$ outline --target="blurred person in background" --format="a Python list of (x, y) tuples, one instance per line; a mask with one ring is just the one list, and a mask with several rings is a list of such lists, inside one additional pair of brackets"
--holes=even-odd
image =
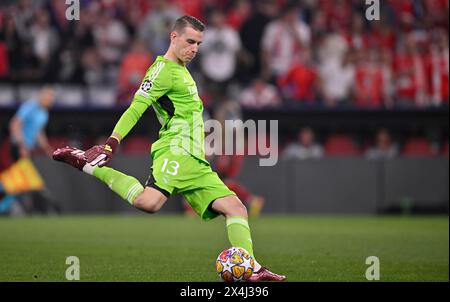
[(252, 9), (252, 6), (249, 0), (237, 0), (227, 14), (226, 19), (227, 20), (227, 24), (229, 25), (237, 31), (239, 31), (244, 23), (249, 17), (251, 13)]
[(261, 0), (256, 2), (252, 10), (252, 14), (244, 22), (241, 27), (239, 32), (243, 47), (251, 56), (251, 60), (247, 66), (239, 66), (240, 70), (239, 74), (245, 81), (261, 75), (261, 65), (262, 51), (261, 42), (266, 25), (275, 18), (278, 12), (278, 7), (275, 0)]
[(349, 105), (354, 92), (355, 74), (355, 62), (357, 58), (357, 53), (353, 50), (348, 50), (342, 58), (338, 57), (334, 59), (322, 61), (319, 65), (319, 74), (320, 74), (323, 102), (328, 107), (337, 107)]
[(97, 51), (103, 65), (104, 65), (107, 77), (112, 80), (116, 78), (118, 71), (118, 65), (119, 65), (126, 48), (129, 41), (129, 37), (126, 29), (123, 23), (112, 16), (112, 11), (107, 10), (100, 13), (99, 20), (94, 24), (93, 31)]
[(90, 85), (101, 85), (107, 83), (107, 78), (105, 74), (100, 56), (96, 48), (92, 47), (85, 50), (82, 55), (81, 59), (82, 75), (82, 79), (83, 83)]
[(326, 0), (318, 0), (316, 9), (324, 13), (328, 28), (347, 28), (351, 25), (352, 19), (352, 6), (359, 2), (360, 1), (352, 1), (354, 2), (346, 0), (336, 0), (332, 1)]
[[(250, 217), (258, 217), (260, 214), (265, 202), (265, 198), (255, 193), (250, 191), (237, 178), (245, 162), (246, 155), (240, 155), (236, 154), (226, 155), (224, 149), (219, 150), (217, 145), (211, 146), (207, 144), (205, 145), (211, 149), (205, 150), (205, 154), (208, 160), (217, 172), (219, 176), (223, 181), (238, 197), (248, 209)], [(185, 198), (183, 207), (185, 214), (189, 216), (193, 216), (196, 214), (189, 205)], [(221, 146), (224, 148), (226, 143), (225, 133), (223, 133)], [(222, 119), (222, 129), (224, 129), (224, 122)], [(245, 139), (244, 145), (247, 141)]]
[(207, 30), (205, 33), (204, 38), (200, 52), (200, 63), (201, 69), (205, 77), (205, 83), (207, 91), (213, 91), (221, 95), (227, 95), (228, 87), (235, 74), (238, 55), (241, 49), (241, 43), (240, 38), (236, 30), (229, 26), (225, 22), (225, 14), (219, 10), (213, 10), (209, 17), (210, 22)]
[(370, 50), (360, 50), (361, 55), (357, 64), (355, 72), (355, 84), (354, 93), (355, 105), (360, 108), (364, 108), (375, 109), (383, 107), (384, 95), (384, 91), (385, 82), (383, 70), (380, 64), (380, 55), (377, 49), (372, 49)]
[(132, 45), (130, 51), (124, 55), (123, 60), (120, 66), (118, 81), (118, 104), (129, 104), (135, 92), (139, 86), (141, 81), (147, 70), (147, 66), (151, 65), (152, 56), (147, 50), (143, 41), (135, 40)]
[[(86, 53), (95, 48), (95, 40), (93, 32), (93, 27), (98, 17), (94, 5), (86, 7), (81, 6), (80, 13), (83, 17), (72, 23), (71, 31), (69, 35), (71, 39), (66, 39), (65, 43), (60, 52), (60, 66), (59, 79), (63, 82), (73, 84), (91, 84), (92, 82), (86, 77), (85, 60)], [(96, 60), (100, 70), (102, 73), (101, 60), (97, 56)]]
[(262, 39), (262, 74), (263, 78), (272, 82), (276, 81), (276, 78), (287, 73), (289, 69), (292, 65), (296, 57), (300, 55), (304, 49), (310, 45), (310, 29), (308, 25), (300, 19), (300, 9), (297, 3), (294, 1), (289, 3), (284, 7), (280, 17), (275, 20), (270, 22), (266, 27)]
[(248, 190), (237, 178), (241, 170), (245, 160), (245, 155), (223, 155), (218, 155), (213, 159), (213, 164), (217, 170), (217, 172), (226, 185), (237, 194), (238, 198), (243, 201), (244, 205), (246, 205), (249, 211), (249, 217), (258, 217), (260, 214), (262, 209), (265, 202), (264, 197), (254, 193)]
[(395, 30), (389, 22), (384, 22), (374, 20), (370, 22), (371, 28), (367, 31), (366, 36), (366, 44), (368, 48), (378, 48), (383, 52), (387, 51), (391, 55), (393, 54), (396, 48), (396, 44), (397, 36)]
[(275, 85), (273, 85), (266, 82), (260, 78), (255, 78), (252, 82), (249, 87), (243, 89), (238, 98), (240, 103), (242, 107), (251, 109), (272, 108), (280, 107), (282, 105), (281, 98)]
[(287, 146), (282, 155), (283, 159), (298, 159), (302, 160), (311, 159), (318, 159), (324, 157), (324, 151), (322, 146), (315, 141), (315, 135), (313, 129), (309, 127), (304, 127), (299, 130), (297, 137), (297, 141), (292, 143)]
[(39, 75), (36, 80), (44, 82), (54, 81), (57, 68), (54, 58), (60, 44), (59, 36), (56, 30), (51, 26), (49, 14), (45, 10), (40, 10), (36, 12), (34, 21), (30, 28), (31, 47), (34, 55), (39, 60)]
[(380, 128), (376, 133), (375, 142), (374, 146), (368, 149), (365, 154), (366, 158), (371, 159), (391, 159), (397, 157), (399, 153), (398, 145), (392, 142), (391, 136), (388, 130), (384, 128)]
[(321, 80), (319, 77), (316, 65), (313, 61), (311, 48), (305, 47), (301, 54), (300, 58), (294, 60), (292, 65), (286, 74), (279, 77), (278, 80), (278, 85), (283, 92), (285, 97), (292, 102), (289, 102), (297, 105), (299, 104), (304, 105), (313, 105), (317, 102), (321, 95)]
[(428, 94), (433, 105), (437, 106), (441, 106), (443, 105), (448, 106), (449, 98), (449, 47), (448, 34), (444, 29), (440, 28), (432, 32), (432, 41), (430, 46), (430, 50), (426, 58), (426, 68), (428, 83)]
[[(52, 157), (53, 149), (49, 143), (45, 131), (45, 127), (48, 121), (48, 111), (53, 105), (55, 98), (55, 91), (49, 86), (44, 86), (38, 93), (37, 99), (31, 99), (21, 105), (9, 124), (11, 145), (10, 156), (13, 163), (17, 162), (21, 159), (29, 159), (32, 152), (38, 148), (42, 149), (47, 156)], [(50, 208), (59, 212), (59, 207), (51, 196), (49, 191), (44, 187), (42, 190), (30, 193), (29, 196), (23, 196), (19, 199), (25, 212), (32, 212), (36, 211), (47, 212)], [(28, 206), (26, 197), (30, 197), (31, 201)]]
[(144, 19), (138, 30), (138, 38), (147, 43), (146, 46), (152, 54), (157, 55), (164, 54), (171, 41), (168, 38), (171, 28), (171, 26), (177, 18), (181, 17), (182, 13), (178, 8), (163, 0), (156, 0), (152, 2), (152, 8)]
[(408, 108), (423, 107), (426, 101), (425, 96), (426, 89), (425, 68), (423, 57), (419, 52), (416, 40), (414, 35), (410, 34), (405, 36), (405, 42), (400, 44), (400, 50), (396, 55), (393, 64), (395, 86), (396, 100), (395, 106), (403, 108)]
[(369, 46), (368, 34), (365, 28), (364, 20), (362, 15), (358, 13), (354, 13), (351, 20), (352, 20), (351, 24), (350, 31), (344, 34), (347, 41), (349, 47), (358, 50), (366, 50)]
[(10, 10), (11, 15), (13, 19), (21, 40), (26, 41), (30, 39), (30, 28), (33, 23), (33, 20), (35, 16), (36, 7), (33, 5), (33, 1), (29, 0), (18, 0), (17, 5), (13, 5)]

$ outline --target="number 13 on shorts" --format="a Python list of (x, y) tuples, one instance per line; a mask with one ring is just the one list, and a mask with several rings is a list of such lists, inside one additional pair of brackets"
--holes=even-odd
[(165, 158), (161, 169), (161, 172), (163, 172), (167, 174), (175, 176), (176, 175), (177, 175), (180, 164), (176, 161), (173, 160), (171, 161), (170, 162), (168, 158)]

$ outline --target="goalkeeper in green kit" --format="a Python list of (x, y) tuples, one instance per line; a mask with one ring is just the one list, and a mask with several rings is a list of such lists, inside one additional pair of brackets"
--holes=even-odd
[[(229, 240), (232, 246), (244, 248), (254, 257), (247, 210), (235, 193), (228, 188), (211, 168), (204, 155), (204, 133), (202, 116), (203, 104), (198, 95), (196, 85), (186, 66), (196, 55), (202, 41), (204, 24), (192, 16), (183, 16), (176, 21), (170, 36), (171, 45), (164, 56), (158, 56), (147, 72), (129, 108), (124, 112), (104, 145), (97, 145), (85, 151), (70, 147), (57, 149), (53, 154), (54, 159), (68, 164), (102, 181), (112, 190), (136, 208), (149, 213), (156, 213), (167, 200), (170, 195), (179, 193), (183, 195), (198, 215), (206, 221), (221, 215), (225, 216)], [(117, 147), (138, 121), (142, 115), (152, 105), (161, 126), (158, 139), (151, 147), (152, 166), (150, 175), (144, 187), (137, 179), (105, 166), (111, 159)], [(254, 272), (248, 281), (284, 281), (286, 276), (274, 274), (255, 260)]]

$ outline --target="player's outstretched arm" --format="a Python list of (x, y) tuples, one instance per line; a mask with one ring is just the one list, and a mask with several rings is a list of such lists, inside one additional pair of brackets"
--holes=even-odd
[(150, 106), (171, 89), (172, 81), (170, 70), (164, 61), (156, 61), (149, 69), (140, 87), (135, 94), (130, 106), (122, 115), (115, 127), (112, 134), (105, 143), (104, 145), (97, 145), (86, 151), (85, 155), (88, 163), (89, 163), (93, 166), (97, 165), (101, 167), (107, 164), (111, 159), (118, 146), (120, 143), (136, 124), (147, 109)]
[(122, 115), (115, 127), (111, 135), (104, 144), (93, 146), (85, 152), (87, 162), (93, 166), (97, 165), (100, 167), (107, 165), (111, 160), (115, 152), (116, 152), (121, 141), (131, 130), (136, 124), (142, 115), (148, 107), (146, 103), (141, 101), (135, 97), (135, 98), (130, 106)]

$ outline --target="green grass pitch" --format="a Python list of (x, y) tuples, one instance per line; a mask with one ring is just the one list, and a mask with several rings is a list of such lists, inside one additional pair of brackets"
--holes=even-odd
[[(80, 281), (220, 281), (215, 272), (215, 260), (220, 251), (229, 246), (223, 217), (205, 223), (197, 218), (157, 214), (153, 215), (119, 216), (73, 216), (17, 218), (0, 218), (0, 281), (65, 281), (66, 257), (77, 256), (80, 261)], [(368, 256), (378, 256), (380, 263), (380, 281), (449, 281), (449, 216), (427, 216), (423, 217), (393, 216), (362, 217), (358, 216), (263, 216), (251, 220), (255, 254), (259, 262), (277, 272), (287, 275), (289, 281), (366, 281), (365, 272), (369, 265), (365, 261)]]

